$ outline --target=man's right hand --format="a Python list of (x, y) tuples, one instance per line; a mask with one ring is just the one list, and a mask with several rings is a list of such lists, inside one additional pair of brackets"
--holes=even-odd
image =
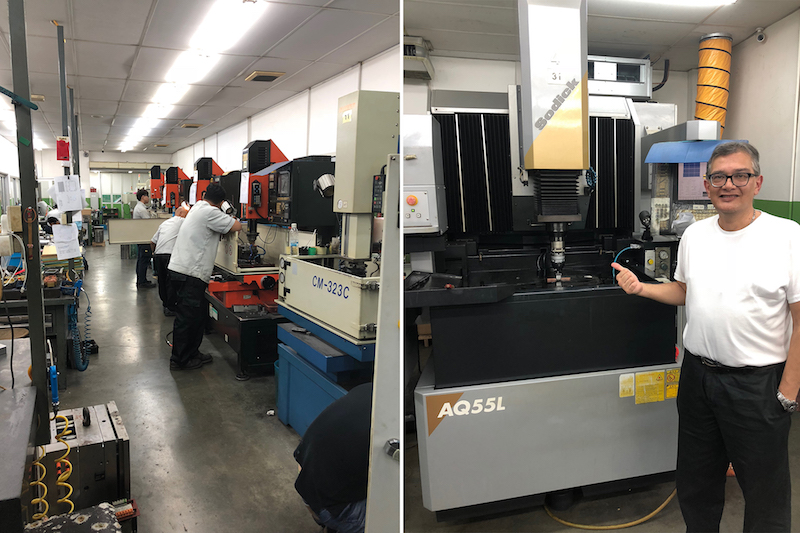
[(643, 291), (644, 286), (633, 272), (617, 263), (615, 262), (610, 265), (619, 272), (616, 277), (618, 285), (629, 295), (638, 295)]

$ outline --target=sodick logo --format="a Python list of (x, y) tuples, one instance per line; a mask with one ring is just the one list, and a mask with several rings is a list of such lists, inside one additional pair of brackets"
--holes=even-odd
[(540, 130), (544, 129), (547, 123), (566, 100), (566, 99), (578, 85), (578, 81), (573, 78), (573, 80), (566, 83), (566, 89), (565, 89), (553, 99), (553, 104), (550, 109), (546, 112), (544, 116), (539, 118), (534, 124), (536, 128)]
[(457, 417), (504, 411), (503, 396), (484, 398), (480, 398), (473, 400), (462, 400), (463, 393), (454, 393), (426, 397), (426, 406), (429, 436), (431, 435), (441, 422), (448, 417)]

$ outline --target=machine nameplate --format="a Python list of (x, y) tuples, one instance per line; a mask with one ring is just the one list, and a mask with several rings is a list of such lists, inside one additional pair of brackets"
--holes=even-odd
[(209, 304), (209, 315), (212, 319), (217, 320), (218, 320), (218, 311), (212, 306), (214, 305)]
[(312, 279), (312, 286), (317, 288), (326, 290), (330, 294), (345, 299), (349, 299), (350, 287), (348, 287), (330, 280), (326, 281), (323, 277), (313, 276)]
[(460, 416), (472, 414), (489, 413), (495, 411), (504, 411), (506, 407), (502, 405), (503, 397), (492, 397), (486, 399), (484, 405), (484, 399), (476, 399), (471, 403), (467, 400), (461, 400), (452, 405), (448, 402), (444, 403), (437, 417), (440, 419), (446, 416)]
[(665, 398), (665, 371), (654, 371), (652, 372), (642, 372), (636, 373), (636, 396), (635, 403), (639, 404), (657, 402), (662, 402)]

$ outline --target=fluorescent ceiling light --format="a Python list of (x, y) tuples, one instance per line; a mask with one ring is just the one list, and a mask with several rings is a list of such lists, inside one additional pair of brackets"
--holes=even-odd
[(663, 4), (672, 6), (695, 7), (712, 7), (735, 4), (737, 0), (636, 0), (640, 3)]
[(191, 48), (211, 53), (221, 53), (230, 48), (239, 41), (267, 10), (269, 4), (263, 1), (217, 0), (211, 8), (191, 39), (189, 44)]
[(204, 78), (213, 68), (219, 60), (220, 56), (217, 54), (209, 54), (195, 50), (188, 50), (180, 54), (165, 77), (165, 81), (169, 82), (185, 84), (190, 84), (198, 82)]
[(142, 117), (151, 118), (166, 118), (172, 110), (174, 106), (171, 105), (155, 104), (148, 105), (143, 114)]
[(160, 87), (152, 100), (153, 103), (164, 105), (171, 105), (177, 103), (185, 94), (189, 90), (189, 85), (181, 83), (163, 83)]
[(41, 151), (43, 149), (47, 148), (38, 137), (34, 136), (33, 143), (34, 149), (37, 150)]

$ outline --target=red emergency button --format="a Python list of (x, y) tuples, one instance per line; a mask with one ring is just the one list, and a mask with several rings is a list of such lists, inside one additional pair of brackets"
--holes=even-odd
[(413, 195), (409, 195), (406, 200), (408, 204), (409, 205), (413, 206), (417, 204), (419, 202), (418, 201), (417, 197)]

